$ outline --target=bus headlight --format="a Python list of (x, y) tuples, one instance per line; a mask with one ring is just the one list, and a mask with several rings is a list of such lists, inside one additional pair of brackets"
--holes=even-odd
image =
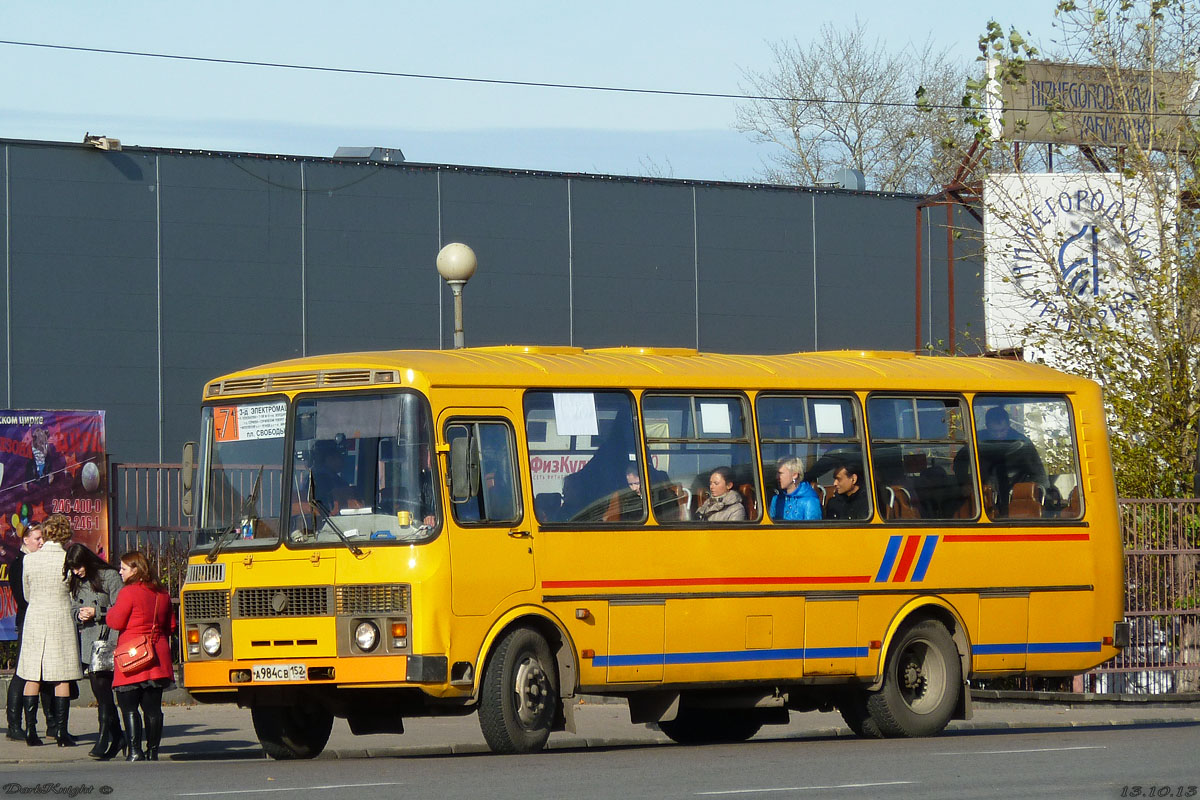
[(362, 621), (356, 627), (354, 633), (354, 639), (359, 648), (365, 652), (370, 652), (378, 645), (379, 639), (379, 630), (373, 622), (367, 621)]
[(201, 646), (205, 653), (210, 656), (215, 656), (221, 651), (221, 635), (219, 629), (215, 627), (209, 627), (204, 630), (201, 639)]

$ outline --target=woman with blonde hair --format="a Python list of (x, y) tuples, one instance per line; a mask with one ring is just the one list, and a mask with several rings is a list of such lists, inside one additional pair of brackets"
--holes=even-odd
[(68, 585), (64, 578), (65, 546), (73, 537), (71, 522), (63, 514), (53, 514), (42, 525), (44, 544), (40, 549), (25, 556), (22, 580), (25, 597), (28, 603), (22, 631), (21, 647), (18, 659), (17, 675), (26, 681), (22, 701), (26, 724), (26, 744), (32, 746), (44, 744), (35, 731), (40, 683), (54, 683), (53, 707), (56, 724), (56, 740), (59, 747), (77, 744), (68, 731), (71, 683), (83, 677)]
[[(121, 632), (116, 647), (117, 662), (112, 683), (124, 725), (127, 744), (127, 761), (157, 760), (163, 727), (162, 692), (173, 683), (174, 672), (169, 639), (177, 625), (169, 595), (161, 585), (147, 559), (140, 552), (132, 551), (121, 556), (119, 572), (124, 584), (107, 615), (108, 627)], [(128, 651), (146, 636), (153, 654), (148, 663), (127, 671), (121, 667), (121, 656)], [(146, 749), (142, 750), (143, 729)]]

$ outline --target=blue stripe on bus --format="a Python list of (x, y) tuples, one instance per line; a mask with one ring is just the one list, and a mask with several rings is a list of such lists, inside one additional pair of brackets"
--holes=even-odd
[(844, 647), (789, 648), (742, 651), (719, 651), (655, 654), (597, 655), (591, 660), (594, 667), (607, 667), (728, 663), (740, 663), (821, 658), (845, 658), (866, 657), (869, 651), (867, 647), (848, 646)]
[(889, 537), (888, 544), (879, 570), (875, 578), (875, 582), (886, 582), (891, 572), (903, 538), (903, 535), (894, 535)]
[(1101, 652), (1101, 641), (1078, 641), (1076, 642), (1042, 642), (995, 644), (976, 644), (972, 646), (973, 653), (977, 655), (1039, 654)]
[[(840, 647), (785, 648), (744, 651), (713, 651), (658, 654), (597, 655), (591, 660), (594, 667), (652, 666), (727, 663), (747, 663), (768, 661), (834, 658), (861, 658), (869, 656), (869, 648), (864, 646), (846, 646)], [(1073, 642), (1050, 642), (977, 644), (972, 647), (973, 655), (1046, 654), (1101, 652), (1101, 641), (1077, 641)]]
[(936, 535), (929, 535), (925, 537), (915, 570), (911, 578), (911, 582), (919, 582), (923, 580), (937, 544), (940, 537)]

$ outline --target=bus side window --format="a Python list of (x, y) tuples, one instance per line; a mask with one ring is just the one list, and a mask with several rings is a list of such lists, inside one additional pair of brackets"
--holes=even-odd
[(638, 492), (643, 477), (634, 418), (633, 398), (627, 391), (527, 391), (524, 401), (526, 433), (529, 451), (535, 514), (540, 523), (643, 523), (646, 518), (644, 495)]
[(973, 401), (974, 421), (985, 507), (990, 517), (1001, 519), (1080, 519), (1083, 513), (1076, 443), (1070, 405), (1065, 397), (1028, 395), (977, 395)]
[[(861, 473), (860, 490), (869, 493), (870, 484), (863, 450), (856, 401), (851, 397), (760, 394), (756, 401), (762, 468), (765, 484), (762, 507), (777, 522), (799, 521), (789, 514), (778, 481), (779, 467), (795, 457), (800, 463), (800, 482), (810, 484), (808, 488), (796, 484), (791, 494), (814, 492), (824, 515), (835, 492), (835, 477), (842, 466), (855, 465)], [(854, 514), (864, 522), (871, 517), (869, 501), (861, 515)]]
[(885, 520), (933, 519), (973, 519), (978, 515), (965, 403), (957, 397), (949, 398), (871, 396), (867, 402), (869, 438), (875, 471), (874, 493)]
[(510, 524), (519, 520), (521, 515), (518, 498), (512, 433), (507, 424), (500, 421), (475, 421), (453, 420), (447, 437), (466, 435), (476, 440), (474, 444), (479, 460), (479, 477), (478, 492), (464, 502), (452, 502), (452, 508), (456, 521), (462, 524)]
[(697, 521), (696, 511), (708, 500), (710, 475), (723, 466), (731, 471), (733, 489), (741, 498), (746, 521), (755, 522), (762, 517), (753, 452), (752, 437), (749, 430), (749, 408), (741, 395), (657, 394), (645, 393), (641, 401), (652, 509), (658, 522)]

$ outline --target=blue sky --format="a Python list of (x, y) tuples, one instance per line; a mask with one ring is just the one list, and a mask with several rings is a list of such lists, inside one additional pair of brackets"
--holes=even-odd
[[(753, 180), (768, 152), (733, 129), (735, 101), (514, 87), (161, 60), (0, 45), (0, 68), (8, 78), (0, 104), (0, 138), (81, 141), (86, 132), (112, 136), (132, 145), (328, 156), (340, 145), (400, 147), (410, 161), (613, 174), (654, 174), (705, 180)], [(697, 0), (690, 4), (619, 0), (604, 3), (478, 2), (210, 2), (203, 4), (138, 0), (114, 3), (5, 0), (0, 6), (0, 38), (7, 40), (345, 68), (528, 81), (730, 93), (743, 89), (743, 71), (770, 67), (769, 41), (812, 39), (823, 23), (848, 24), (857, 16), (878, 36), (896, 47), (931, 40), (970, 61), (989, 17), (1045, 40), (1052, 36), (1053, 0), (1014, 0), (993, 6), (936, 0), (913, 4), (882, 0), (745, 0), (725, 3)]]

